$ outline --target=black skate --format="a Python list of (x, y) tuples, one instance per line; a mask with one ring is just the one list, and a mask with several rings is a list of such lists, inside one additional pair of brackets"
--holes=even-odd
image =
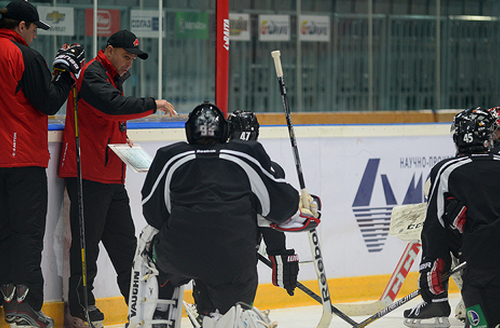
[[(94, 305), (89, 305), (88, 307), (89, 317), (93, 327), (96, 328), (104, 328), (103, 322), (104, 320), (104, 314)], [(82, 310), (75, 314), (71, 314), (72, 318), (73, 316), (72, 324), (74, 328), (87, 328), (89, 327), (85, 313), (82, 308)]]
[(15, 328), (16, 326), (15, 320), (17, 312), (17, 301), (15, 297), (16, 296), (15, 292), (17, 287), (11, 284), (6, 285), (2, 285), (0, 288), (1, 295), (3, 300), (3, 306), (4, 310), (5, 320), (10, 326), (11, 328)]
[(405, 319), (404, 321), (404, 325), (411, 328), (447, 328), (451, 326), (448, 318), (451, 312), (451, 308), (446, 298), (437, 302), (428, 303), (424, 301), (413, 308), (404, 311), (403, 315)]
[(28, 287), (24, 285), (16, 285), (17, 304), (17, 312), (16, 316), (15, 321), (17, 328), (52, 328), (54, 325), (54, 320), (48, 316), (45, 315), (41, 310), (39, 311), (34, 310), (31, 306), (25, 299), (29, 291)]

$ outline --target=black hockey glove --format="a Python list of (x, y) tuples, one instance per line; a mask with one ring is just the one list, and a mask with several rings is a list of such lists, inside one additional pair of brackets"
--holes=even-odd
[(272, 263), (272, 281), (273, 285), (284, 288), (290, 296), (294, 296), (294, 290), (297, 285), (297, 278), (299, 270), (299, 259), (293, 248), (288, 250), (275, 254), (268, 254), (270, 259)]
[(53, 63), (54, 72), (59, 71), (64, 71), (72, 73), (77, 76), (85, 62), (85, 49), (80, 45), (75, 43), (71, 45), (65, 44), (58, 50)]
[(446, 265), (445, 261), (439, 258), (434, 260), (428, 259), (423, 259), (420, 265), (419, 272), (420, 270), (419, 282), (419, 286), (422, 297), (425, 302), (430, 303), (438, 299), (447, 298), (448, 281), (442, 282), (442, 276), (445, 269)]
[(445, 212), (443, 216), (443, 219), (446, 225), (446, 227), (452, 230), (457, 230), (461, 233), (463, 233), (463, 229), (467, 218), (467, 208), (464, 203), (454, 197), (451, 196), (446, 199)]

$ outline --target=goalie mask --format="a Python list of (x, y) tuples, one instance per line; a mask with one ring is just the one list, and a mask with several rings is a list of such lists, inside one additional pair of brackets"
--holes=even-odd
[(259, 128), (260, 126), (256, 116), (252, 111), (242, 110), (237, 110), (232, 113), (228, 116), (229, 130), (229, 139), (238, 139), (246, 141), (253, 140), (257, 140), (259, 135)]
[(228, 136), (228, 124), (222, 111), (215, 105), (205, 101), (204, 103), (194, 108), (189, 115), (188, 119), (185, 124), (185, 128), (187, 139), (190, 144), (203, 144), (203, 139), (212, 139), (219, 143), (226, 143)]
[(452, 125), (452, 135), (457, 151), (457, 155), (466, 155), (476, 153), (481, 153), (489, 151), (492, 147), (493, 143), (492, 136), (496, 126), (495, 119), (489, 111), (480, 107), (467, 109), (457, 114), (454, 118)]

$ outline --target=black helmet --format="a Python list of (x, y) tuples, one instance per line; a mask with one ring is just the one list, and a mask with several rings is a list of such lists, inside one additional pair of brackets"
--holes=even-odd
[(486, 109), (479, 107), (467, 109), (457, 114), (454, 118), (452, 125), (452, 130), (453, 140), (457, 149), (457, 154), (468, 154), (486, 152), (490, 150), (493, 144), (492, 135), (496, 125), (494, 116)]
[(260, 126), (256, 116), (252, 111), (244, 110), (236, 110), (228, 116), (229, 129), (229, 139), (238, 139), (246, 141), (251, 140), (257, 140), (259, 135), (259, 128)]
[(185, 128), (187, 139), (190, 144), (198, 144), (200, 139), (207, 138), (212, 138), (221, 143), (226, 143), (228, 136), (228, 124), (222, 111), (216, 106), (207, 101), (197, 106), (190, 113), (188, 119), (185, 124)]

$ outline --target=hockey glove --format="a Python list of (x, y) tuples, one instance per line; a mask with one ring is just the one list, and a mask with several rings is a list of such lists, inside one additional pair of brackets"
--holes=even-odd
[(65, 44), (58, 50), (53, 63), (54, 73), (58, 71), (64, 71), (73, 73), (75, 76), (78, 75), (85, 61), (85, 49), (80, 45), (75, 43), (71, 45)]
[(289, 219), (284, 222), (277, 224), (272, 224), (271, 227), (277, 230), (291, 232), (305, 231), (309, 231), (314, 229), (318, 226), (321, 221), (320, 219), (321, 215), (321, 200), (318, 196), (314, 195), (309, 195), (309, 207), (303, 207), (301, 197), (299, 204), (299, 208), (296, 214)]
[(443, 216), (443, 219), (445, 223), (446, 227), (452, 230), (457, 230), (461, 233), (463, 233), (463, 229), (467, 218), (467, 208), (464, 203), (454, 197), (450, 196), (446, 200), (445, 212)]
[(289, 249), (282, 252), (275, 254), (269, 254), (269, 257), (272, 263), (272, 281), (273, 285), (284, 288), (290, 296), (294, 296), (294, 290), (297, 285), (297, 277), (299, 270), (299, 260), (298, 256), (293, 249)]
[(425, 302), (430, 303), (434, 300), (445, 298), (447, 298), (447, 281), (445, 282), (442, 281), (442, 276), (445, 269), (446, 264), (444, 260), (439, 258), (435, 260), (423, 259), (419, 269), (420, 273), (419, 280), (419, 286), (422, 298)]

